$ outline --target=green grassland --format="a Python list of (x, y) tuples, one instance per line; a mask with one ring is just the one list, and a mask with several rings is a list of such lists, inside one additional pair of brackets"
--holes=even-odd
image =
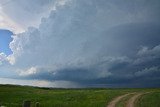
[[(40, 103), (40, 107), (105, 107), (111, 100), (117, 96), (127, 93), (132, 92), (148, 92), (152, 91), (155, 93), (150, 94), (139, 100), (146, 101), (148, 101), (151, 97), (153, 101), (149, 103), (159, 103), (153, 99), (156, 98), (160, 98), (160, 89), (53, 89), (41, 88), (22, 86), (2, 85), (0, 85), (0, 104), (9, 107), (22, 107), (22, 102), (26, 100), (28, 100), (32, 102), (32, 107), (34, 107), (35, 103), (38, 102)], [(144, 105), (147, 103), (142, 103), (138, 102), (138, 103), (140, 106), (138, 107), (149, 107)], [(154, 107), (160, 107), (160, 106), (153, 106)], [(152, 106), (148, 106), (151, 107), (153, 107)]]
[(160, 91), (158, 90), (144, 95), (142, 96), (141, 97), (137, 102), (137, 107), (160, 107)]

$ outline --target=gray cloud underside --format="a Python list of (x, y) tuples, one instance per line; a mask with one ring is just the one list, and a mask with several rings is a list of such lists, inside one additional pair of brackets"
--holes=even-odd
[(14, 66), (23, 71), (26, 72), (32, 67), (36, 68), (35, 72), (28, 75), (24, 75), (17, 78), (36, 79), (54, 81), (56, 80), (71, 81), (88, 86), (100, 86), (98, 85), (107, 86), (107, 85), (114, 86), (131, 86), (140, 87), (149, 86), (151, 87), (156, 86), (160, 86), (160, 21), (159, 23), (160, 15), (160, 5), (158, 0), (149, 1), (145, 0), (135, 0), (133, 1), (129, 0), (124, 3), (124, 1), (102, 0), (70, 0), (65, 5), (56, 7), (58, 8), (51, 12), (49, 18), (43, 18), (39, 27), (40, 28), (30, 28), (25, 32), (16, 36), (10, 45), (13, 52), (12, 57), (16, 58)]
[[(101, 45), (98, 43), (104, 43), (103, 46), (98, 46), (103, 48), (99, 50), (95, 56), (95, 58), (88, 59), (88, 57), (82, 56), (83, 57), (88, 60), (94, 60), (93, 62), (89, 62), (89, 65), (81, 67), (81, 63), (75, 67), (69, 67), (61, 68), (57, 70), (45, 71), (45, 69), (40, 69), (36, 74), (28, 76), (25, 78), (32, 79), (42, 79), (51, 81), (54, 80), (62, 80), (78, 82), (79, 83), (84, 84), (87, 86), (91, 84), (93, 84), (97, 86), (99, 84), (105, 85), (110, 84), (117, 84), (117, 86), (121, 86), (123, 84), (131, 85), (140, 87), (147, 86), (159, 86), (160, 84), (158, 81), (160, 80), (160, 46), (159, 44), (160, 36), (156, 34), (160, 34), (160, 26), (154, 26), (149, 24), (145, 24), (144, 26), (139, 25), (135, 24), (121, 26), (116, 29), (114, 27), (114, 32), (117, 31), (115, 35), (111, 35), (111, 37), (107, 36), (101, 36), (104, 38), (98, 38), (95, 40), (90, 40), (94, 42), (92, 43), (87, 44), (88, 49), (84, 46), (86, 50), (82, 52), (86, 54), (91, 54), (90, 49), (95, 47), (96, 46)], [(109, 46), (106, 40), (110, 40), (108, 39), (113, 39), (114, 42), (110, 43), (110, 45)], [(117, 49), (115, 51), (115, 48), (111, 48), (114, 44)], [(144, 48), (148, 47), (146, 51), (143, 54)], [(158, 30), (149, 30), (155, 27)], [(124, 28), (123, 32), (121, 28)], [(82, 66), (84, 63), (86, 62), (82, 62)], [(120, 28), (120, 33), (118, 28)], [(157, 69), (152, 69), (152, 68), (156, 68)], [(119, 42), (119, 44), (116, 43)], [(126, 30), (129, 29), (128, 31)], [(113, 32), (108, 32), (111, 33)], [(146, 36), (147, 33), (147, 38)], [(144, 35), (143, 37), (141, 36)]]

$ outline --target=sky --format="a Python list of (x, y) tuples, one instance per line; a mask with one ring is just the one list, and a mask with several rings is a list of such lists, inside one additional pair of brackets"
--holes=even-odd
[(160, 1), (158, 0), (113, 0), (7, 0), (0, 0), (0, 84), (15, 84), (36, 86), (45, 87), (59, 87), (68, 88), (91, 87), (160, 87)]
[(12, 40), (11, 35), (12, 35), (14, 34), (10, 31), (6, 30), (0, 30), (0, 53), (6, 53), (4, 54), (8, 55), (12, 54), (12, 52), (10, 48), (9, 49), (9, 44)]

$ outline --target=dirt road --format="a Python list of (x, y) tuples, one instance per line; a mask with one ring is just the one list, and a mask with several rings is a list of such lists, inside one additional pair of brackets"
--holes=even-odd
[(111, 101), (108, 105), (107, 107), (115, 107), (118, 102), (122, 99), (128, 96), (129, 95), (133, 94), (133, 95), (130, 99), (129, 98), (125, 107), (134, 107), (135, 102), (137, 99), (139, 97), (143, 94), (145, 93), (129, 93), (127, 94), (126, 94), (119, 96)]
[(126, 107), (136, 107), (134, 105), (137, 98), (141, 96), (143, 93), (138, 93), (136, 94), (128, 100)]
[(111, 101), (107, 106), (108, 107), (115, 107), (116, 104), (123, 98), (131, 94), (132, 94), (134, 93), (130, 93), (126, 94), (119, 96)]

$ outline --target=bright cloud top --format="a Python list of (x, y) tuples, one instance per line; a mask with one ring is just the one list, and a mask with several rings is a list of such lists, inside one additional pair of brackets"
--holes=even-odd
[(11, 19), (4, 13), (3, 12), (1, 6), (0, 8), (0, 29), (7, 29), (13, 31), (15, 33), (23, 32), (25, 30), (23, 28)]

